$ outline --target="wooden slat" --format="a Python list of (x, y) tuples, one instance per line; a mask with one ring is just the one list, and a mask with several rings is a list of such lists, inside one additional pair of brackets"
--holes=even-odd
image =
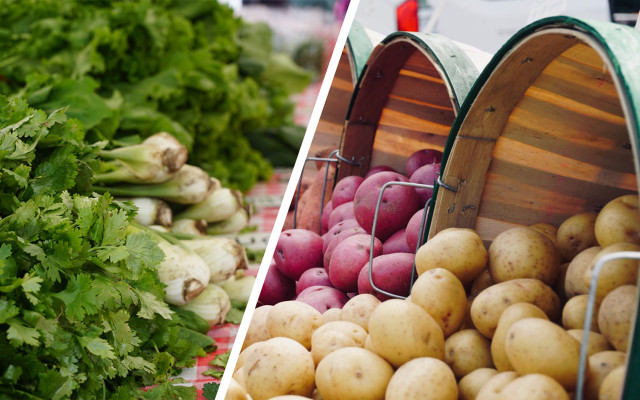
[(438, 81), (421, 79), (416, 76), (400, 75), (397, 79), (391, 94), (396, 96), (428, 103), (445, 108), (452, 108), (452, 104), (451, 99), (442, 81)]
[(605, 70), (605, 64), (602, 59), (596, 51), (588, 45), (580, 41), (579, 43), (563, 52), (562, 57), (572, 60), (576, 62), (592, 68), (598, 70)]
[(441, 79), (440, 73), (434, 65), (433, 63), (425, 63), (425, 55), (420, 52), (416, 52), (410, 57), (405, 64), (404, 68), (405, 70), (432, 77), (437, 79)]
[(380, 124), (398, 127), (411, 130), (429, 132), (437, 132), (447, 136), (454, 119), (453, 109), (448, 109), (434, 108), (390, 98), (386, 106), (383, 110), (380, 120)]

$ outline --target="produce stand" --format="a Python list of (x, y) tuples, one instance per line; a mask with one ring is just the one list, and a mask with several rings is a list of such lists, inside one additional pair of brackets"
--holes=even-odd
[[(621, 195), (638, 192), (640, 111), (638, 107), (640, 91), (640, 35), (630, 28), (608, 23), (590, 22), (564, 17), (551, 17), (532, 23), (520, 31), (499, 50), (477, 80), (461, 108), (445, 147), (441, 173), (443, 185), (436, 188), (430, 221), (429, 239), (447, 227), (475, 228), (486, 244), (507, 228), (542, 222), (557, 225), (570, 216), (581, 212), (599, 211), (606, 202)], [(636, 322), (628, 363), (627, 377), (636, 377), (640, 366), (637, 346), (640, 340)], [(638, 398), (638, 380), (626, 378), (623, 399)]]

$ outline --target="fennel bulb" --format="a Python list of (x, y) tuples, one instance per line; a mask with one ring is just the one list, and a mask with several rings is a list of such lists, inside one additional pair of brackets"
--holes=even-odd
[(216, 283), (224, 281), (233, 276), (236, 271), (240, 269), (246, 269), (249, 265), (244, 247), (233, 238), (225, 237), (215, 237), (207, 236), (202, 238), (196, 238), (189, 240), (180, 240), (183, 244), (202, 258), (209, 267), (210, 277), (210, 282)]
[(232, 306), (228, 295), (221, 287), (213, 283), (209, 283), (206, 287), (200, 294), (187, 304), (180, 306), (184, 309), (190, 310), (208, 322), (212, 326), (223, 323), (227, 314)]

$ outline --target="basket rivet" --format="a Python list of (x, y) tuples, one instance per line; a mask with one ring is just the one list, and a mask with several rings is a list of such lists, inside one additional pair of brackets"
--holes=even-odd
[(632, 147), (630, 143), (626, 143), (622, 146), (624, 149), (631, 150)]
[(383, 77), (384, 76), (382, 72), (378, 72), (376, 75), (376, 78), (379, 79)]
[(453, 213), (453, 212), (455, 208), (455, 203), (456, 202), (452, 203), (448, 210), (447, 209), (448, 213)]
[(495, 107), (491, 106), (489, 106), (486, 110), (485, 108), (485, 112), (494, 112), (496, 111)]
[(529, 57), (527, 57), (521, 61), (521, 64), (529, 63), (533, 62), (533, 58)]

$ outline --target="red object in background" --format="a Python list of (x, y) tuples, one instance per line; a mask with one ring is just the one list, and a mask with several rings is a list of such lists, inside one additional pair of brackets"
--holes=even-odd
[(418, 0), (407, 0), (400, 5), (396, 8), (397, 24), (399, 31), (410, 31), (414, 32), (419, 31), (418, 10)]

